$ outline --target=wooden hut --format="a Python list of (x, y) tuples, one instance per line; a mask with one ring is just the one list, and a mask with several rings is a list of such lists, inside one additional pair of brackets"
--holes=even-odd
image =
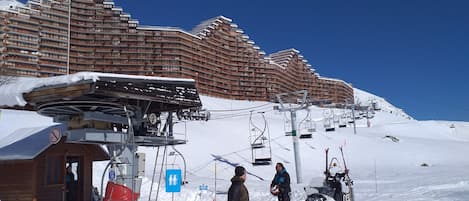
[[(67, 193), (72, 196), (74, 201), (85, 201), (92, 200), (93, 184), (92, 186), (93, 161), (106, 160), (110, 159), (107, 153), (100, 145), (64, 143), (66, 142), (64, 134), (66, 129), (65, 125), (52, 125), (54, 126), (35, 128), (25, 128), (17, 130), (9, 135), (3, 137), (0, 143), (0, 201), (18, 201), (22, 200), (33, 201), (60, 201), (67, 200)], [(74, 178), (66, 186), (66, 167), (70, 165)]]

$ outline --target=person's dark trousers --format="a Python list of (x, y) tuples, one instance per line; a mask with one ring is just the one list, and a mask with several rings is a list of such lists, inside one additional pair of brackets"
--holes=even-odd
[(289, 193), (282, 193), (278, 195), (278, 200), (281, 201), (290, 201), (290, 198)]

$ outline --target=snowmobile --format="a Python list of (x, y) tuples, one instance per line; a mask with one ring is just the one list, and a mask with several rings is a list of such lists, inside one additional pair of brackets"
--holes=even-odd
[(304, 189), (307, 195), (306, 201), (354, 201), (353, 188), (353, 182), (349, 175), (349, 171), (347, 168), (343, 153), (342, 147), (340, 147), (342, 158), (344, 168), (339, 167), (339, 160), (334, 156), (328, 164), (328, 149), (325, 150), (326, 156), (326, 163), (325, 178), (322, 183), (322, 186), (314, 186), (311, 184), (305, 187)]

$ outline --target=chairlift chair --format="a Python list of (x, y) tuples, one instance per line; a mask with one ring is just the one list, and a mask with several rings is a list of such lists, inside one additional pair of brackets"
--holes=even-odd
[(292, 132), (291, 121), (284, 113), (284, 124), (285, 136), (292, 136)]
[(271, 158), (256, 158), (252, 164), (255, 166), (260, 165), (270, 165), (272, 160)]
[(340, 117), (336, 115), (334, 115), (333, 118), (333, 123), (335, 124), (339, 124), (340, 120)]
[(374, 114), (375, 114), (374, 110), (371, 109), (373, 108), (369, 108), (368, 112), (366, 113), (366, 117), (367, 119), (371, 119), (374, 118)]
[(312, 138), (313, 131), (314, 132), (316, 132), (316, 125), (312, 120), (310, 115), (310, 111), (308, 108), (308, 112), (305, 118), (300, 122), (299, 127), (300, 134), (299, 138), (301, 139), (305, 139)]
[(339, 124), (339, 128), (345, 128), (346, 126), (346, 117), (347, 119), (346, 115), (342, 115), (340, 118), (340, 120), (338, 126)]
[(262, 115), (264, 125), (263, 125), (262, 129), (254, 124), (254, 123), (252, 116), (252, 112), (254, 111), (251, 111), (249, 123), (250, 127), (250, 139), (252, 155), (252, 164), (255, 165), (270, 165), (271, 163), (271, 155), (270, 138), (270, 134), (268, 131), (268, 127), (267, 122), (263, 113), (261, 113)]
[(336, 131), (335, 130), (335, 129), (331, 123), (331, 119), (329, 118), (325, 118), (324, 121), (324, 127), (326, 132)]

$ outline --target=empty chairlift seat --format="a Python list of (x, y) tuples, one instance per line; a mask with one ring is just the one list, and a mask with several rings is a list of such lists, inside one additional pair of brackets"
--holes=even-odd
[(251, 111), (249, 123), (250, 129), (249, 128), (250, 134), (250, 139), (252, 158), (252, 165), (271, 165), (271, 155), (270, 138), (270, 134), (268, 128), (267, 122), (263, 113), (264, 112), (260, 113), (263, 119), (255, 123), (252, 111)]
[(300, 122), (299, 127), (300, 134), (299, 138), (302, 139), (308, 139), (312, 138), (313, 133), (316, 132), (316, 124), (311, 118), (310, 112), (308, 109), (308, 112), (305, 118)]
[(330, 118), (326, 118), (324, 121), (324, 127), (326, 132), (328, 132), (335, 131), (335, 127), (333, 126), (332, 121)]

